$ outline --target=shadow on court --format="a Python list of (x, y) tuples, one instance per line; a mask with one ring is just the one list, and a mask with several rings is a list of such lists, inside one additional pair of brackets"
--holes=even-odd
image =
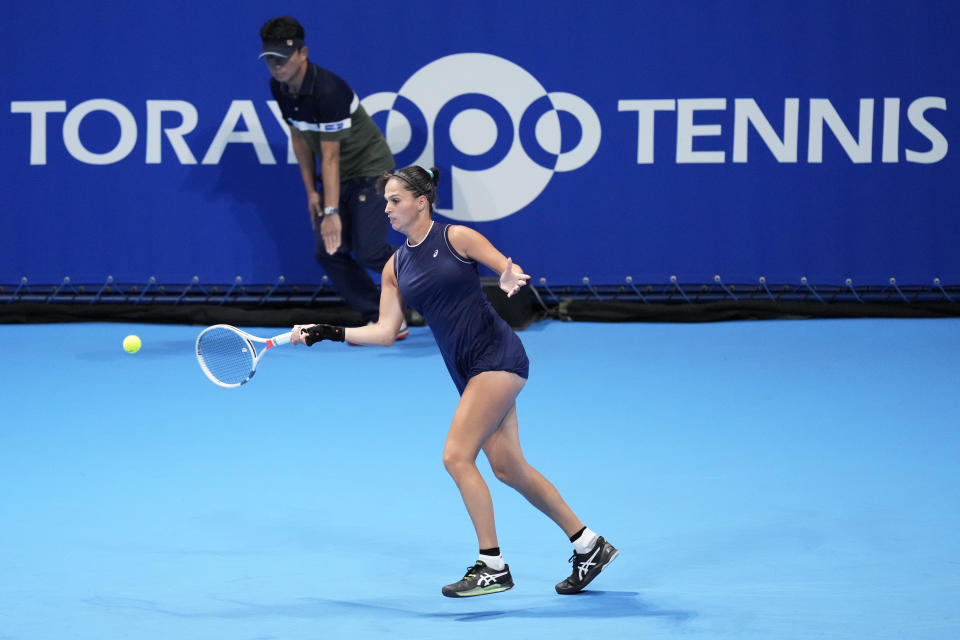
[(664, 618), (676, 623), (686, 622), (696, 617), (695, 613), (689, 611), (660, 609), (642, 600), (637, 592), (621, 591), (586, 591), (577, 595), (564, 597), (563, 601), (554, 601), (546, 605), (511, 609), (469, 612), (453, 612), (418, 614), (424, 617), (453, 619), (457, 621), (467, 622), (492, 618), (590, 618), (647, 617)]
[[(88, 605), (118, 610), (143, 611), (180, 618), (215, 618), (228, 619), (270, 617), (309, 619), (349, 618), (356, 616), (374, 616), (386, 618), (453, 620), (459, 622), (474, 622), (495, 619), (629, 618), (634, 617), (658, 618), (679, 624), (696, 618), (695, 612), (672, 609), (661, 609), (641, 599), (636, 591), (585, 591), (578, 595), (553, 598), (543, 604), (499, 609), (432, 612), (419, 610), (398, 604), (318, 598), (304, 598), (285, 604), (261, 604), (231, 600), (221, 601), (231, 606), (220, 610), (191, 610), (165, 606), (154, 601), (117, 597), (98, 597), (85, 600)], [(528, 599), (529, 602), (543, 602), (543, 599)]]

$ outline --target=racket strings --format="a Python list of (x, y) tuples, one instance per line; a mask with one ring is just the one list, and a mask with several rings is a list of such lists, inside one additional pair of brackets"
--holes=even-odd
[(243, 337), (226, 328), (215, 328), (204, 333), (200, 338), (197, 345), (197, 356), (208, 372), (216, 379), (226, 384), (239, 384), (248, 379), (253, 370), (254, 359), (256, 354), (250, 343)]

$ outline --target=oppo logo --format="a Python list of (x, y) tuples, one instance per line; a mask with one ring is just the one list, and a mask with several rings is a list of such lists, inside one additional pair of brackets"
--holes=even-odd
[[(444, 216), (458, 220), (483, 221), (507, 217), (533, 202), (544, 191), (554, 173), (577, 170), (592, 159), (601, 142), (601, 123), (595, 111), (584, 99), (569, 93), (548, 91), (529, 73), (509, 60), (489, 54), (470, 53), (452, 55), (433, 61), (412, 75), (396, 93), (377, 93), (362, 101), (370, 114), (387, 111), (386, 137), (399, 165), (438, 166), (449, 179), (439, 182), (437, 208)], [(562, 122), (561, 113), (571, 117)]]

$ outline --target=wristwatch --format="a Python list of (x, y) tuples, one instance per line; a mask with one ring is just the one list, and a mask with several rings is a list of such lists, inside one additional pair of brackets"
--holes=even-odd
[(335, 214), (339, 214), (339, 208), (330, 206), (325, 206), (323, 209), (324, 216), (334, 215)]

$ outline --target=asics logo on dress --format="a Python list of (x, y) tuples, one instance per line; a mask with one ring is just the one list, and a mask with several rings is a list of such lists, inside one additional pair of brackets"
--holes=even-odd
[(478, 579), (478, 586), (487, 586), (496, 582), (496, 579), (502, 576), (506, 575), (506, 571), (497, 574), (481, 573)]
[(435, 249), (434, 253), (433, 251), (433, 258), (436, 258), (438, 255), (438, 249)]
[(584, 575), (590, 570), (590, 568), (596, 564), (595, 559), (600, 550), (600, 545), (597, 545), (597, 548), (591, 556), (587, 560), (582, 563), (578, 564), (578, 571), (579, 579), (583, 579)]

